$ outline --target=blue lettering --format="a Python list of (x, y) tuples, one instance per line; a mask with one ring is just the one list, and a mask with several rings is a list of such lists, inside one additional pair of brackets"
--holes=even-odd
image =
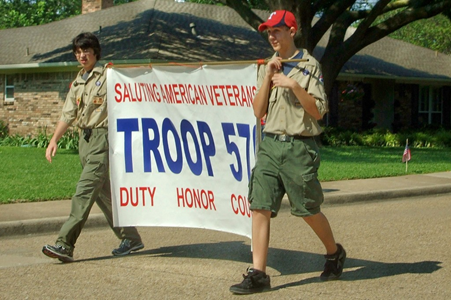
[[(194, 128), (190, 122), (186, 120), (182, 120), (181, 125), (181, 134), (183, 142), (184, 150), (187, 162), (191, 170), (194, 175), (200, 175), (202, 172), (202, 162), (199, 143)], [(195, 150), (196, 154), (197, 162), (194, 161), (190, 152), (189, 147), (189, 143), (187, 138), (187, 134), (190, 134), (194, 143)]]
[(125, 170), (127, 174), (133, 172), (132, 146), (132, 131), (139, 131), (138, 119), (117, 119), (117, 132), (124, 132), (124, 143), (125, 165)]
[[(163, 120), (162, 128), (163, 144), (166, 161), (170, 169), (173, 173), (178, 174), (181, 172), (183, 164), (183, 158), (181, 150), (181, 142), (175, 127), (170, 119), (167, 118)], [(168, 143), (168, 133), (171, 132), (174, 138), (176, 151), (176, 160), (173, 160), (171, 156), (170, 149)]]
[(251, 136), (249, 124), (242, 124), (238, 123), (237, 125), (238, 133), (240, 137), (245, 138), (246, 148), (246, 165), (247, 169), (248, 181), (250, 178), (251, 171), (250, 160), (250, 142)]
[[(141, 124), (142, 136), (143, 168), (145, 173), (152, 173), (152, 165), (157, 168), (157, 172), (166, 172), (164, 162), (165, 162), (172, 173), (177, 174), (181, 173), (183, 168), (184, 156), (191, 173), (199, 177), (203, 171), (203, 162), (204, 160), (208, 176), (214, 177), (212, 163), (212, 159), (216, 154), (216, 147), (211, 129), (207, 123), (202, 121), (197, 121), (197, 130), (189, 120), (182, 120), (180, 124), (180, 135), (173, 123), (169, 118), (165, 118), (162, 123), (160, 128), (155, 119), (151, 118), (141, 118)], [(133, 119), (117, 119), (117, 132), (123, 132), (124, 138), (124, 145), (125, 173), (133, 173), (133, 132), (140, 132), (140, 126), (138, 118)]]
[[(204, 157), (209, 177), (210, 176), (214, 176), (211, 163), (210, 157), (213, 157), (216, 153), (216, 151), (213, 136), (211, 131), (210, 128), (206, 122), (204, 122), (198, 121), (197, 123), (198, 127), (199, 135), (202, 146), (203, 154), (204, 152)], [(208, 144), (205, 138), (205, 134), (206, 135), (208, 139)]]
[[(166, 172), (163, 165), (161, 156), (158, 150), (159, 145), (160, 141), (160, 136), (158, 130), (158, 125), (154, 119), (147, 118), (143, 118), (142, 121), (143, 150), (144, 168), (144, 172), (151, 172), (151, 161), (150, 152), (153, 152), (156, 164), (159, 172)], [(153, 131), (154, 138), (151, 141), (149, 134), (149, 130)]]
[(227, 151), (230, 155), (234, 155), (236, 160), (236, 167), (234, 164), (230, 164), (230, 167), (232, 174), (237, 181), (241, 181), (243, 176), (241, 159), (240, 150), (236, 143), (230, 139), (230, 136), (234, 136), (236, 135), (234, 127), (235, 126), (231, 123), (222, 123), (222, 124), (224, 139), (226, 145)]

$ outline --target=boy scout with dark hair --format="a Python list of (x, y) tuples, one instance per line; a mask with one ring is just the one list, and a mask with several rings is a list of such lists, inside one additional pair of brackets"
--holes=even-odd
[(113, 223), (109, 171), (109, 155), (107, 103), (106, 95), (107, 91), (106, 68), (97, 62), (101, 56), (101, 48), (97, 37), (91, 33), (82, 33), (73, 39), (72, 43), (74, 55), (82, 67), (76, 78), (72, 83), (62, 110), (62, 115), (58, 123), (53, 136), (46, 150), (46, 158), (50, 163), (58, 148), (57, 143), (73, 122), (80, 128), (82, 135), (79, 142), (79, 154), (82, 167), (82, 172), (73, 197), (70, 215), (60, 230), (55, 246), (47, 245), (43, 247), (42, 252), (49, 257), (56, 258), (63, 262), (73, 262), (73, 253), (76, 241), (87, 219), (93, 204), (96, 202), (104, 214), (110, 226), (118, 238), (122, 240), (119, 247), (112, 251), (112, 255), (126, 255), (133, 251), (141, 250), (144, 246), (135, 227), (114, 228)]
[[(236, 294), (248, 294), (270, 290), (270, 277), (266, 274), (266, 270), (270, 231), (270, 217), (276, 217), (281, 205), (282, 198), (286, 193), (290, 202), (292, 214), (303, 218), (316, 234), (324, 245), (326, 250), (326, 262), (320, 278), (324, 280), (338, 279), (342, 274), (346, 253), (343, 247), (336, 243), (328, 220), (320, 210), (323, 199), (322, 189), (316, 175), (320, 164), (319, 150), (314, 137), (322, 132), (317, 120), (321, 119), (327, 111), (327, 101), (324, 89), (320, 65), (305, 49), (296, 49), (294, 38), (298, 28), (294, 15), (290, 11), (280, 10), (272, 13), (266, 22), (259, 26), (259, 31), (267, 30), (269, 41), (276, 53), (268, 63), (260, 68), (258, 74), (257, 91), (253, 103), (254, 114), (260, 120), (266, 113), (265, 136), (259, 147), (256, 160), (249, 185), (249, 199), (252, 212), (252, 232), (253, 266), (247, 270), (243, 281), (230, 287), (230, 291)], [(281, 60), (305, 59), (308, 61), (292, 62), (282, 62)]]

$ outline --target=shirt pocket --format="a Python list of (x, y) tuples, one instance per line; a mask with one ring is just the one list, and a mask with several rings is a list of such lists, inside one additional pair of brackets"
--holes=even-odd
[(268, 105), (268, 109), (274, 107), (277, 100), (278, 88), (272, 88), (269, 95)]
[(92, 103), (95, 108), (98, 108), (106, 105), (107, 97), (107, 91), (106, 78), (100, 78), (95, 82), (95, 86), (92, 90)]

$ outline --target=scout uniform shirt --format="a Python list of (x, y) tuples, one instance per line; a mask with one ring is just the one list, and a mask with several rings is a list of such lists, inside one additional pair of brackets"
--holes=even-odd
[[(62, 110), (62, 115), (60, 120), (70, 125), (76, 120), (79, 128), (83, 129), (106, 128), (108, 127), (107, 105), (107, 100), (106, 96), (107, 92), (106, 71), (106, 65), (105, 67), (98, 63), (97, 62), (93, 69), (89, 74), (83, 69), (78, 73), (76, 78), (72, 83)], [(83, 78), (87, 76), (86, 80)]]
[[(316, 119), (307, 113), (303, 108), (300, 102), (293, 93), (291, 89), (279, 87), (270, 90), (268, 109), (266, 117), (265, 133), (309, 136), (315, 136), (320, 134), (322, 130)], [(309, 60), (304, 62), (299, 62), (290, 72), (287, 76), (295, 80), (311, 95), (316, 99), (316, 105), (322, 117), (328, 111), (327, 98), (324, 88), (320, 63), (304, 49), (303, 52), (303, 58)], [(266, 73), (266, 69), (263, 65), (259, 70), (258, 75), (258, 81), (257, 85), (259, 90)]]

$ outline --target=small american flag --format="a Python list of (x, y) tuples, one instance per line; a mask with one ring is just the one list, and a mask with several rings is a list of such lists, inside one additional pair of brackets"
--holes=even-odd
[(402, 160), (403, 163), (409, 161), (410, 161), (411, 157), (411, 152), (407, 142), (406, 143), (406, 147), (405, 147), (403, 155)]

